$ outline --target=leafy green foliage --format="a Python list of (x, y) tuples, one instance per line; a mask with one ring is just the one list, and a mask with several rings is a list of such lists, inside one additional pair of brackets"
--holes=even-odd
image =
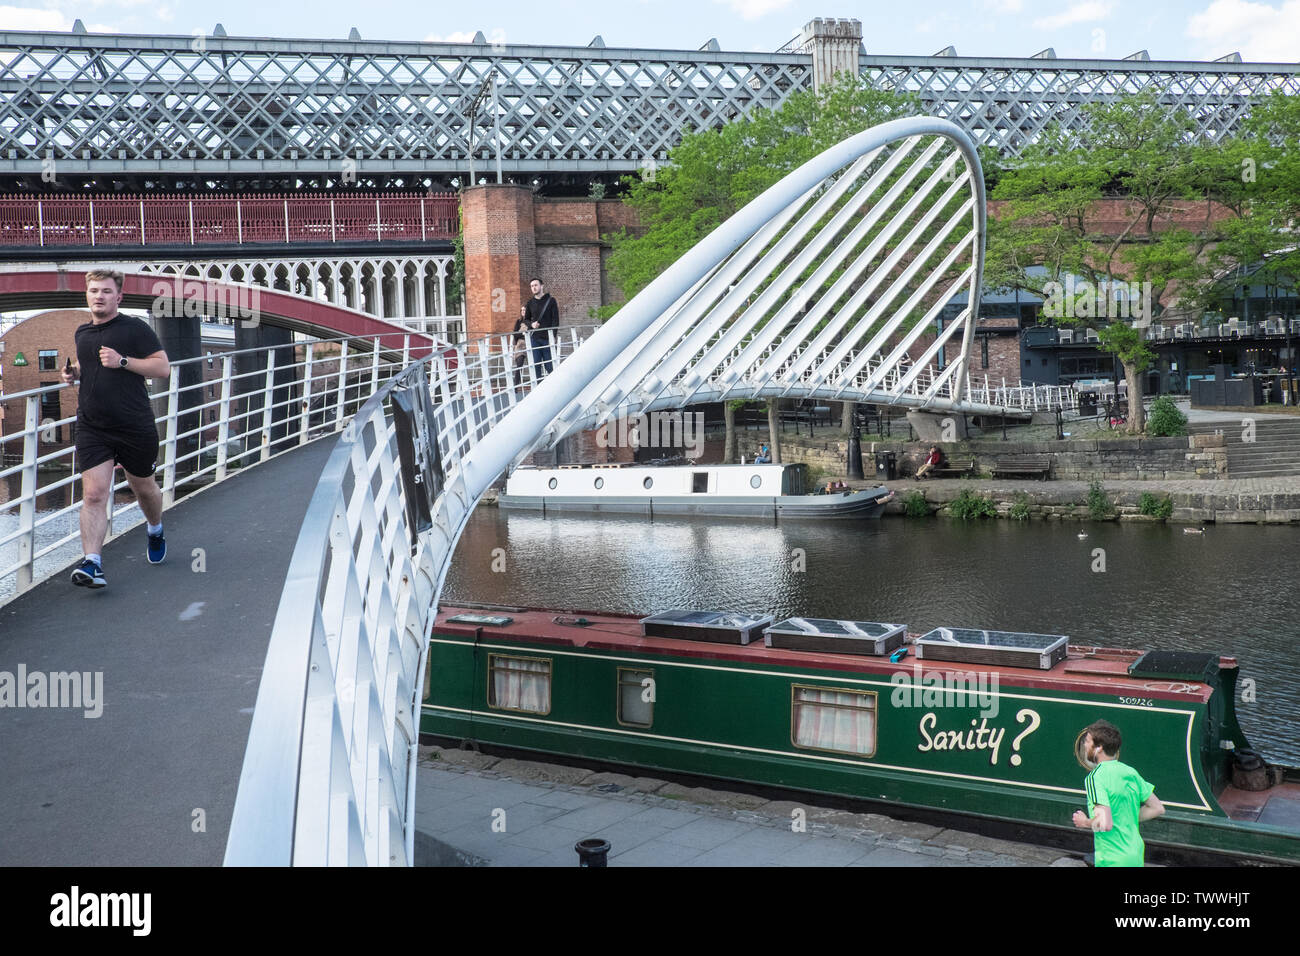
[(908, 493), (903, 500), (903, 506), (905, 517), (927, 517), (930, 513), (929, 505), (923, 493), (917, 489)]
[(1030, 505), (1028, 493), (1022, 491), (1015, 494), (1011, 507), (1008, 514), (1011, 519), (1019, 521), (1027, 520), (1030, 515)]
[(986, 517), (996, 517), (996, 507), (990, 498), (979, 494), (969, 489), (963, 489), (955, 500), (950, 502), (948, 506), (948, 512), (954, 517), (964, 520), (976, 519)]
[(1100, 481), (1094, 481), (1090, 483), (1087, 498), (1087, 506), (1090, 519), (1096, 521), (1103, 521), (1111, 519), (1115, 512), (1114, 505), (1105, 491)]
[(1161, 498), (1150, 492), (1143, 492), (1139, 500), (1139, 514), (1156, 517), (1162, 520), (1167, 520), (1172, 516), (1173, 504), (1171, 496), (1167, 495)]
[[(1287, 227), (1300, 213), (1300, 97), (1268, 96), (1256, 107), (1242, 132), (1212, 143), (1196, 134), (1189, 115), (1141, 94), (1085, 107), (1083, 129), (1050, 128), (1015, 160), (989, 157), (995, 165), (987, 172), (991, 200), (1002, 205), (990, 216), (986, 286), (1043, 293), (1047, 283), (1065, 284), (1070, 275), (1098, 287), (1116, 278), (1150, 285), (1152, 313), (1172, 310), (1181, 319), (1196, 318), (1225, 298), (1225, 277), (1250, 269), (1252, 284), (1292, 285), (1300, 270), (1300, 249)], [(1049, 315), (1056, 325), (1098, 328), (1101, 349), (1122, 361), (1131, 395), (1156, 357), (1124, 314), (1074, 316)], [(1113, 205), (1107, 216), (1124, 215), (1123, 229), (1105, 228), (1088, 218), (1100, 200), (1121, 196), (1126, 200), (1123, 211)], [(1141, 431), (1143, 412), (1135, 403), (1129, 430)], [(1187, 219), (1187, 210), (1204, 210), (1203, 218)], [(1143, 316), (1142, 327), (1154, 316)]]
[(1188, 419), (1177, 407), (1173, 399), (1169, 396), (1161, 396), (1152, 403), (1148, 423), (1148, 434), (1155, 436), (1179, 436), (1187, 434)]

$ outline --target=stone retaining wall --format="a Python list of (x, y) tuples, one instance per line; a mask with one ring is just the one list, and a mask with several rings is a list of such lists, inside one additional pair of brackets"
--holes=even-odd
[[(1168, 497), (1172, 499), (1171, 523), (1252, 523), (1285, 524), (1300, 522), (1300, 492), (1223, 493), (1220, 486), (1208, 486), (1208, 491), (1162, 490), (1157, 486), (1150, 489), (1107, 489), (1102, 485), (1119, 521), (1155, 522), (1161, 519), (1139, 513), (1139, 504), (1142, 493), (1153, 494), (1158, 501)], [(1018, 502), (1025, 502), (1030, 517), (1048, 520), (1089, 520), (1088, 488), (1078, 483), (1017, 482), (1014, 487), (990, 485), (984, 482), (949, 481), (933, 484), (922, 482), (912, 487), (897, 487), (897, 497), (886, 506), (886, 514), (904, 514), (904, 499), (915, 490), (923, 495), (932, 514), (939, 512), (962, 492), (969, 490), (993, 500), (999, 517), (1010, 517), (1011, 508)]]
[[(946, 443), (941, 446), (948, 460), (975, 458), (977, 472), (988, 476), (1003, 457), (1048, 456), (1053, 460), (1049, 477), (1054, 480), (1080, 480), (1222, 478), (1228, 477), (1228, 461), (1223, 435), (1195, 435), (1169, 438), (1128, 438), (1026, 442), (998, 442), (986, 441)], [(845, 475), (848, 443), (828, 426), (825, 438), (782, 434), (782, 455), (784, 462), (805, 462), (830, 474)], [(900, 476), (912, 476), (928, 454), (928, 444), (920, 442), (862, 441), (864, 469), (869, 475), (873, 471), (876, 451), (895, 451), (898, 455)], [(766, 434), (765, 430), (737, 432), (737, 453), (751, 460)]]

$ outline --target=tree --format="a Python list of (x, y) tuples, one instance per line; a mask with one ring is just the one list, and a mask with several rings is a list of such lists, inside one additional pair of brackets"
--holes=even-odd
[[(916, 97), (871, 89), (859, 78), (842, 74), (835, 83), (816, 93), (807, 90), (793, 94), (775, 111), (760, 109), (719, 128), (688, 133), (669, 154), (668, 163), (655, 169), (654, 175), (624, 180), (629, 190), (625, 202), (637, 211), (642, 230), (638, 235), (624, 231), (604, 237), (612, 246), (608, 264), (610, 277), (629, 300), (735, 212), (800, 165), (849, 136), (885, 121), (921, 112)], [(615, 314), (618, 304), (592, 311), (601, 320)], [(729, 420), (726, 448), (734, 449), (733, 426)], [(775, 454), (780, 442), (774, 431), (771, 442)]]
[[(1143, 331), (1156, 312), (1167, 302), (1190, 310), (1213, 282), (1216, 267), (1210, 252), (1226, 235), (1223, 220), (1213, 215), (1217, 203), (1240, 216), (1249, 200), (1236, 173), (1249, 146), (1231, 139), (1213, 146), (1196, 140), (1189, 115), (1166, 107), (1149, 96), (1135, 96), (1085, 108), (1085, 127), (1077, 132), (1053, 128), (1015, 162), (1001, 166), (991, 198), (1008, 201), (1002, 212), (990, 222), (986, 286), (1022, 288), (1045, 296), (1045, 313), (1060, 324), (1099, 328), (1099, 349), (1116, 357), (1123, 366), (1130, 398), (1129, 432), (1140, 433), (1145, 425), (1140, 378), (1156, 358), (1145, 342)], [(1105, 236), (1089, 219), (1101, 199), (1119, 196), (1128, 201), (1122, 227)], [(1206, 215), (1195, 224), (1160, 229), (1160, 222), (1184, 211), (1187, 200), (1204, 200)], [(1129, 300), (1116, 295), (1116, 277), (1127, 274), (1142, 290), (1138, 315)], [(1073, 277), (1085, 282), (1074, 287)]]

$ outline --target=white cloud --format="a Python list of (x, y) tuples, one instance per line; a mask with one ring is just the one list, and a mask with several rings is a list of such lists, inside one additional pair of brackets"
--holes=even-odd
[(57, 10), (35, 9), (7, 6), (0, 6), (0, 29), (20, 31), (70, 31), (74, 21)]
[(1284, 0), (1279, 6), (1246, 0), (1215, 0), (1206, 9), (1190, 17), (1185, 33), (1188, 37), (1200, 41), (1201, 54), (1207, 58), (1217, 57), (1239, 50), (1244, 60), (1273, 62), (1295, 62), (1300, 56), (1297, 40), (1300, 35), (1300, 0)]
[(1114, 0), (1083, 0), (1083, 2), (1076, 3), (1061, 13), (1035, 19), (1032, 24), (1034, 28), (1041, 30), (1054, 30), (1069, 26), (1103, 20), (1109, 17), (1115, 5)]
[(982, 5), (985, 10), (997, 14), (1009, 14), (1020, 13), (1023, 8), (1023, 0), (982, 0)]
[(715, 0), (715, 2), (725, 3), (731, 10), (745, 20), (755, 20), (789, 5), (793, 0)]

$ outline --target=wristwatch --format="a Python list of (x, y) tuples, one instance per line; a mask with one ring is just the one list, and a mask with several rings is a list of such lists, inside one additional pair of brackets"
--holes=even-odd
[(119, 367), (125, 369), (127, 368), (128, 361), (127, 357), (124, 356), (119, 358)]

